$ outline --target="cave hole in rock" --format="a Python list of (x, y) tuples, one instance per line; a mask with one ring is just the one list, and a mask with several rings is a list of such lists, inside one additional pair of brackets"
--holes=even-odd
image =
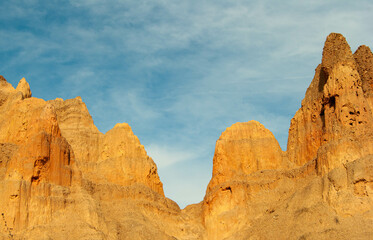
[(320, 113), (320, 117), (322, 121), (322, 127), (324, 130), (325, 126), (325, 110), (324, 106), (323, 106)]
[(332, 107), (334, 111), (336, 104), (336, 96), (333, 96), (329, 98), (329, 105), (331, 109)]
[(323, 88), (326, 83), (329, 76), (329, 74), (325, 71), (326, 70), (322, 67), (320, 71), (319, 78), (319, 84), (318, 88), (319, 92), (322, 92), (323, 90)]
[(230, 186), (227, 187), (222, 190), (225, 191), (230, 191), (232, 194), (232, 190)]

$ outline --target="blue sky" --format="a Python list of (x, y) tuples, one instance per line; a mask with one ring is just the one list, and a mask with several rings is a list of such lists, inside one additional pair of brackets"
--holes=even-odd
[(33, 96), (49, 100), (58, 97), (65, 99), (81, 96), (87, 105), (99, 130), (105, 133), (118, 122), (127, 122), (158, 166), (166, 195), (183, 206), (202, 201), (212, 170), (212, 159), (216, 141), (224, 130), (235, 122), (258, 120), (274, 133), (282, 148), (286, 150), (287, 136), (290, 120), (298, 108), (320, 60), (324, 41), (329, 32), (340, 32), (346, 37), (353, 51), (361, 44), (373, 46), (373, 4), (369, 1), (334, 0), (330, 1), (244, 1), (164, 0), (154, 1), (142, 0), (112, 1), (85, 0), (65, 1), (0, 1), (0, 73), (14, 86), (24, 76), (32, 87)]

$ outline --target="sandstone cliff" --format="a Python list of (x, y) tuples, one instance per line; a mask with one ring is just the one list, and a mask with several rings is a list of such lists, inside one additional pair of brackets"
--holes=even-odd
[(79, 98), (67, 100), (57, 99), (46, 102), (40, 99), (32, 98), (28, 83), (23, 78), (15, 89), (1, 76), (0, 100), (1, 98), (0, 113), (0, 188), (1, 236), (5, 239), (132, 239), (153, 239), (154, 235), (164, 239), (172, 239), (170, 235), (182, 228), (191, 229), (184, 234), (200, 236), (202, 225), (188, 223), (196, 218), (192, 215), (183, 216), (177, 204), (165, 197), (155, 164), (127, 124), (118, 124), (105, 134), (100, 133), (94, 125), (91, 117), (84, 103)]
[(316, 69), (314, 78), (307, 91), (301, 107), (291, 121), (289, 132), (288, 149), (283, 154), (272, 134), (257, 123), (253, 122), (236, 124), (226, 130), (217, 142), (214, 158), (213, 174), (203, 202), (203, 217), (208, 239), (369, 239), (373, 233), (373, 206), (372, 183), (373, 149), (371, 81), (372, 55), (368, 47), (362, 46), (353, 55), (344, 37), (339, 34), (331, 33), (326, 40), (322, 57), (322, 62)]
[[(364, 155), (372, 153), (372, 121), (371, 98), (366, 97), (370, 93), (369, 73), (364, 69), (369, 69), (369, 62), (362, 60), (356, 61), (344, 37), (339, 34), (330, 34), (327, 38), (323, 52), (322, 62), (316, 69), (315, 77), (307, 91), (301, 107), (297, 112), (292, 120), (289, 131), (288, 148), (287, 152), (290, 159), (298, 165), (302, 165), (311, 159), (318, 158), (318, 171), (327, 171), (333, 168), (337, 165), (360, 157)], [(355, 55), (357, 59), (364, 59), (363, 55), (369, 57), (372, 53), (361, 53), (359, 49)], [(364, 94), (363, 86), (365, 86), (367, 94)], [(364, 149), (360, 146), (364, 142)], [(362, 74), (362, 78), (359, 73), (358, 68)]]
[(373, 233), (373, 55), (368, 46), (362, 46), (353, 54), (344, 36), (332, 33), (326, 39), (321, 62), (299, 108), (290, 124), (287, 152), (282, 151), (272, 133), (257, 121), (234, 124), (223, 132), (217, 142), (214, 156), (212, 177), (202, 202), (188, 206), (182, 210), (171, 200), (165, 197), (155, 163), (148, 155), (128, 124), (118, 124), (104, 135), (96, 128), (86, 106), (80, 97), (68, 100), (56, 99), (47, 102), (33, 97), (28, 83), (23, 78), (15, 89), (0, 75), (0, 239), (204, 239), (208, 240), (249, 239), (370, 239)]

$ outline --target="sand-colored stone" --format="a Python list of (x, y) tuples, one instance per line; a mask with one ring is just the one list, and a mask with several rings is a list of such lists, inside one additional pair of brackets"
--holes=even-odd
[[(312, 159), (318, 158), (318, 168), (319, 172), (326, 172), (333, 168), (339, 164), (356, 159), (368, 154), (372, 154), (372, 127), (373, 121), (370, 100), (364, 94), (363, 87), (364, 83), (367, 79), (361, 77), (358, 71), (358, 66), (344, 37), (340, 34), (332, 33), (327, 37), (323, 52), (322, 62), (316, 69), (315, 77), (307, 91), (301, 107), (297, 112), (291, 122), (289, 132), (288, 147), (287, 151), (289, 159), (300, 166)], [(359, 147), (362, 143), (366, 146), (363, 148)], [(363, 69), (369, 69), (366, 65)]]
[[(165, 197), (156, 166), (127, 124), (118, 124), (105, 134), (100, 133), (94, 125), (91, 117), (80, 97), (64, 101), (59, 99), (46, 102), (40, 99), (30, 97), (26, 98), (24, 92), (17, 91), (3, 79), (1, 91), (4, 102), (0, 107), (0, 149), (2, 154), (0, 160), (0, 191), (1, 195), (0, 212), (4, 214), (0, 227), (1, 238), (7, 239), (12, 235), (14, 239), (24, 238), (29, 239), (155, 239), (175, 239), (171, 236), (180, 235), (192, 239), (200, 239), (203, 232), (202, 221), (194, 212), (181, 211), (177, 204)], [(19, 83), (24, 86), (28, 86), (23, 80)]]
[(357, 64), (357, 69), (361, 78), (363, 91), (367, 99), (371, 109), (373, 109), (373, 54), (368, 46), (362, 45), (355, 52), (353, 56)]
[(97, 183), (106, 183), (108, 182), (126, 186), (137, 183), (142, 183), (159, 193), (163, 194), (163, 187), (158, 175), (156, 166), (154, 162), (147, 154), (144, 147), (133, 133), (129, 125), (125, 123), (116, 125), (113, 129), (109, 130), (106, 134), (102, 134), (95, 126), (86, 106), (80, 97), (64, 101), (60, 99), (49, 101), (56, 109), (58, 121), (63, 135), (72, 146), (81, 171), (84, 177), (88, 180)]
[(54, 110), (51, 105), (45, 105), (45, 106), (38, 119), (33, 120), (29, 132), (30, 137), (20, 147), (9, 163), (8, 166), (7, 176), (10, 177), (14, 175), (20, 176), (24, 179), (30, 181), (35, 184), (38, 184), (43, 181), (64, 186), (71, 186), (72, 172), (69, 166), (73, 163), (74, 159), (72, 150), (69, 144), (61, 135)]
[(22, 93), (23, 98), (30, 98), (32, 95), (30, 87), (28, 83), (25, 78), (22, 78), (19, 82), (19, 84), (17, 86), (16, 91), (18, 91)]
[(103, 135), (94, 124), (93, 120), (85, 104), (80, 97), (75, 97), (77, 98), (65, 100), (59, 99), (48, 101), (54, 106), (57, 116), (58, 123), (60, 127), (62, 135), (66, 138), (74, 150), (75, 157), (79, 162), (80, 168), (89, 170), (94, 167), (99, 155), (99, 142)]
[(130, 185), (136, 183), (142, 183), (149, 187), (154, 191), (163, 195), (163, 186), (160, 180), (157, 172), (157, 168), (154, 162), (147, 154), (143, 145), (141, 145), (139, 140), (133, 133), (129, 125), (125, 123), (120, 124), (116, 124), (114, 128), (108, 131), (102, 138), (100, 148), (100, 153), (95, 171), (96, 173), (101, 175), (106, 181), (121, 185)]
[(261, 189), (260, 184), (264, 184), (272, 188), (273, 180), (261, 179), (259, 185), (255, 182), (250, 187), (247, 183), (247, 177), (256, 172), (266, 170), (288, 168), (287, 160), (278, 143), (272, 133), (257, 121), (250, 121), (245, 123), (237, 123), (226, 129), (217, 141), (213, 161), (213, 171), (212, 178), (207, 188), (206, 195), (203, 204), (203, 214), (204, 222), (207, 232), (208, 239), (222, 239), (243, 226), (247, 224), (247, 216), (253, 210), (248, 208), (246, 203), (250, 201), (252, 193), (257, 191), (257, 188)]
[(124, 123), (118, 124), (104, 135), (95, 126), (86, 106), (80, 97), (68, 100), (56, 99), (48, 102), (32, 97), (28, 83), (22, 78), (16, 90), (0, 75), (0, 239), (173, 239), (188, 240), (305, 239), (370, 239), (373, 234), (373, 177), (372, 82), (373, 56), (368, 46), (361, 46), (353, 55), (344, 36), (333, 33), (326, 38), (321, 64), (316, 68), (315, 76), (306, 93), (301, 107), (291, 121), (287, 151), (283, 152), (272, 133), (257, 121), (237, 123), (226, 129), (217, 141), (213, 161), (212, 177), (202, 202), (190, 205), (181, 210), (176, 203), (164, 196), (162, 183), (158, 175), (156, 164), (148, 155), (128, 124)]
[(274, 137), (272, 133), (256, 120), (244, 123), (237, 123), (226, 129), (221, 135), (216, 143), (215, 152), (213, 160), (213, 176), (208, 188), (211, 189), (216, 185), (231, 179), (234, 178), (238, 178), (259, 170), (272, 169), (282, 169), (283, 153), (277, 141)]
[[(363, 90), (364, 82), (369, 78), (367, 73), (371, 67), (369, 61), (355, 60), (369, 58), (370, 54), (365, 47), (359, 50), (354, 57), (344, 37), (339, 34), (330, 34), (326, 41), (323, 53), (322, 62), (316, 69), (315, 77), (307, 91), (301, 107), (297, 112), (291, 122), (287, 153), (275, 155), (277, 159), (283, 158), (282, 163), (273, 168), (258, 168), (244, 172), (242, 166), (258, 166), (254, 162), (265, 159), (277, 148), (267, 133), (256, 134), (252, 131), (247, 138), (265, 139), (265, 144), (248, 144), (239, 137), (247, 132), (242, 129), (231, 136), (237, 136), (237, 142), (227, 151), (223, 151), (221, 140), (225, 134), (217, 141), (215, 153), (212, 179), (207, 189), (203, 204), (203, 217), (208, 239), (369, 239), (373, 232), (373, 202), (371, 174), (373, 138), (372, 129), (372, 113), (368, 90)], [(286, 160), (294, 163), (293, 168)]]
[(369, 47), (364, 45), (362, 45), (357, 49), (353, 55), (355, 60), (357, 64), (357, 69), (359, 73), (360, 77), (362, 81), (362, 86), (364, 93), (371, 94), (372, 94), (373, 88), (373, 55)]
[[(7, 160), (5, 173), (1, 183), (0, 211), (3, 215), (3, 221), (7, 223), (6, 227), (15, 231), (20, 231), (43, 223), (47, 223), (51, 221), (53, 211), (57, 211), (64, 206), (65, 196), (56, 196), (68, 191), (68, 187), (72, 185), (73, 171), (72, 167), (74, 159), (71, 147), (61, 135), (57, 122), (55, 113), (51, 105), (45, 105), (37, 118), (31, 120), (26, 131), (26, 138), (18, 144), (17, 148), (14, 147), (10, 158)], [(8, 146), (15, 146), (15, 144), (7, 143)]]

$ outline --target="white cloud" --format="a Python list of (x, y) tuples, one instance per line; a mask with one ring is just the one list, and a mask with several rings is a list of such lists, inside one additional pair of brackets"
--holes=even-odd
[(158, 167), (160, 169), (168, 167), (174, 164), (179, 162), (186, 161), (194, 159), (198, 157), (198, 153), (194, 152), (191, 152), (191, 149), (187, 149), (183, 148), (182, 149), (168, 145), (166, 146), (155, 143), (153, 144), (147, 145), (146, 148), (148, 155), (154, 160)]

